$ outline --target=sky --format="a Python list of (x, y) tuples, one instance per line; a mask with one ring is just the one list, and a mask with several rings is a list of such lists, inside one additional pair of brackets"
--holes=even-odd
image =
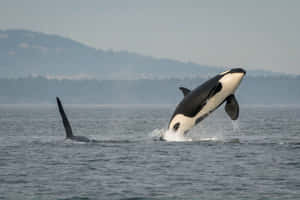
[(242, 66), (247, 69), (262, 69), (293, 74), (294, 73), (300, 74), (300, 11), (300, 0), (250, 0), (246, 1), (240, 0), (225, 0), (221, 1), (209, 0), (205, 1), (199, 0), (100, 0), (53, 0), (49, 1), (37, 0), (0, 0), (0, 29), (4, 30), (11, 29), (23, 29), (64, 36), (98, 49), (113, 50), (117, 51), (124, 50), (160, 58), (166, 58), (214, 66), (225, 66), (229, 67)]

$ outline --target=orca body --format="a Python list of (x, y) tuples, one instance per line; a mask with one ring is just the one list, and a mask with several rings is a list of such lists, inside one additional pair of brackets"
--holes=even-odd
[[(225, 110), (232, 120), (236, 120), (239, 115), (239, 105), (234, 95), (234, 91), (235, 92), (246, 73), (246, 71), (240, 68), (236, 68), (234, 69), (228, 70), (215, 76), (193, 90), (188, 89), (183, 87), (179, 88), (183, 93), (184, 97), (182, 101), (178, 104), (171, 118), (167, 129), (180, 134), (185, 134), (193, 127), (205, 118), (212, 112), (225, 102), (226, 102)], [(163, 140), (165, 138), (160, 138)]]
[(82, 136), (74, 136), (72, 130), (70, 123), (66, 115), (60, 100), (58, 97), (56, 97), (57, 103), (62, 120), (66, 134), (66, 139), (69, 139), (74, 141), (83, 142), (89, 142), (93, 141), (86, 137)]

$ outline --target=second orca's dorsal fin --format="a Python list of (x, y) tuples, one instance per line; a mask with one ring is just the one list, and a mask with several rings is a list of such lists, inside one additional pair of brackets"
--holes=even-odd
[(188, 95), (188, 94), (192, 91), (188, 89), (183, 87), (178, 88), (181, 90), (184, 96)]
[(72, 129), (68, 119), (64, 111), (63, 107), (59, 98), (57, 97), (56, 96), (57, 103), (59, 110), (63, 123), (65, 130), (66, 134), (66, 138), (72, 138), (73, 136)]
[(230, 95), (230, 96), (226, 98), (226, 102), (227, 101), (225, 106), (225, 110), (228, 115), (229, 115), (232, 120), (234, 120), (238, 119), (239, 115), (239, 105), (234, 95)]

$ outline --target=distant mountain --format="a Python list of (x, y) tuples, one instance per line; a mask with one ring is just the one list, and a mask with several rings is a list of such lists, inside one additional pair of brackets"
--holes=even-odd
[[(68, 77), (77, 78), (109, 79), (116, 80), (125, 79), (123, 80), (140, 79), (158, 79), (204, 77), (210, 76), (225, 70), (221, 67), (206, 66), (188, 62), (181, 62), (169, 59), (159, 59), (148, 56), (144, 56), (137, 54), (124, 51), (119, 52), (99, 50), (69, 39), (58, 36), (23, 30), (10, 30), (0, 31), (0, 78), (9, 78), (24, 77), (34, 75), (40, 75), (49, 77), (64, 78)], [(277, 74), (269, 71), (251, 71), (247, 74), (268, 76)]]

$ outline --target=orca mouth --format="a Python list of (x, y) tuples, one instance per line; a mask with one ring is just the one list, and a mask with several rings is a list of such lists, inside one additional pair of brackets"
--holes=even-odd
[(246, 74), (246, 71), (244, 69), (240, 68), (235, 68), (231, 70), (230, 69), (230, 73), (241, 73)]

